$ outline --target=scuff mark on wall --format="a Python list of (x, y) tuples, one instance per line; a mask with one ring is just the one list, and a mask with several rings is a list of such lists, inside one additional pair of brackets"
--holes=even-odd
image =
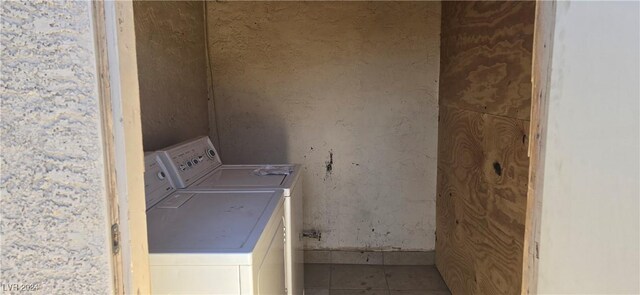
[(325, 180), (329, 177), (330, 177), (333, 171), (333, 166), (334, 162), (333, 155), (333, 150), (330, 150), (329, 153), (329, 160), (325, 162), (326, 173), (325, 176)]

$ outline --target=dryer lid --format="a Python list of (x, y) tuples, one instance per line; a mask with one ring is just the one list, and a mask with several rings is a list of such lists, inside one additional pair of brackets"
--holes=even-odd
[[(188, 193), (178, 192), (177, 195), (185, 195), (176, 199), (187, 200), (176, 206), (163, 206), (164, 201), (147, 212), (148, 241), (150, 253), (247, 253), (253, 251), (257, 242), (269, 221), (274, 218), (282, 199), (282, 190), (257, 192), (224, 191), (203, 193)], [(173, 202), (171, 196), (165, 201)]]

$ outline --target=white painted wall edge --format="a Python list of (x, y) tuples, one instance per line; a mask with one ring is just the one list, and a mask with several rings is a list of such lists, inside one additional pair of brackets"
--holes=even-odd
[(537, 290), (539, 294), (615, 294), (640, 294), (640, 121), (640, 2), (572, 2), (557, 2), (552, 64), (545, 159), (543, 198), (541, 214), (540, 246)]

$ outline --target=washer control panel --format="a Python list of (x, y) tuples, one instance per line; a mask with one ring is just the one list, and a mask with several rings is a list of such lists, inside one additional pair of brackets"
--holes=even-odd
[(171, 177), (174, 181), (177, 188), (185, 188), (201, 177), (217, 168), (222, 164), (218, 154), (210, 140), (207, 136), (203, 136), (168, 147), (158, 151), (159, 155), (169, 171)]
[(168, 175), (166, 168), (161, 161), (157, 152), (149, 152), (145, 154), (145, 170), (144, 174), (145, 194), (146, 209), (148, 209), (170, 194), (175, 191), (175, 189)]

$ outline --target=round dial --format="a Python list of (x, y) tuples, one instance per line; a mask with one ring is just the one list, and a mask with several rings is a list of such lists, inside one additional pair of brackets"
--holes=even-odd
[(189, 159), (186, 163), (186, 165), (189, 167), (191, 167), (195, 164), (190, 160)]
[(162, 171), (158, 172), (157, 175), (158, 179), (163, 180), (164, 180), (166, 176), (164, 172)]
[(215, 151), (212, 149), (208, 149), (207, 151), (207, 155), (210, 159), (214, 159), (214, 158), (216, 155)]
[(195, 165), (199, 164), (200, 160), (197, 158), (193, 158), (195, 159), (192, 159), (193, 164)]

